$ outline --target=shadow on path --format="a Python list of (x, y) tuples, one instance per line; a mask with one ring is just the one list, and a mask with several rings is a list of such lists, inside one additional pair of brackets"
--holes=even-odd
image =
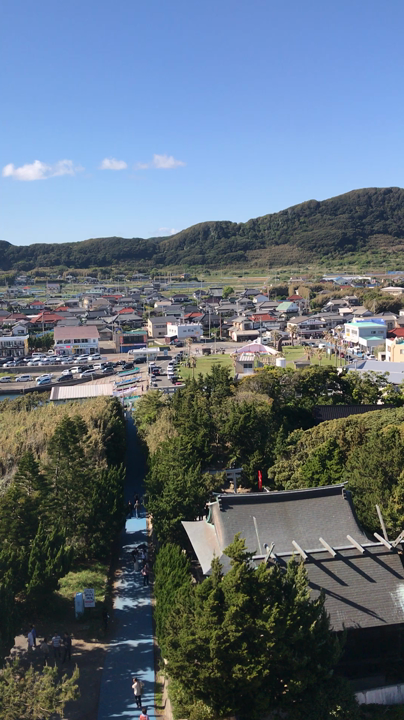
[[(140, 543), (147, 542), (146, 523), (145, 512), (138, 518), (128, 519), (120, 539), (120, 551), (118, 565), (118, 579), (115, 585), (113, 619), (110, 632), (110, 640), (103, 670), (98, 713), (98, 720), (106, 720), (111, 718), (128, 717), (138, 718), (140, 713), (135, 704), (132, 688), (132, 677), (137, 676), (144, 684), (142, 705), (148, 707), (149, 718), (155, 718), (154, 677), (154, 654), (151, 598), (149, 587), (143, 587), (143, 579), (140, 573), (134, 573), (131, 550)], [(144, 475), (143, 459), (138, 449), (135, 426), (129, 417), (127, 423), (127, 468), (125, 492), (126, 500), (132, 499), (135, 492), (141, 496), (143, 490), (142, 483)]]

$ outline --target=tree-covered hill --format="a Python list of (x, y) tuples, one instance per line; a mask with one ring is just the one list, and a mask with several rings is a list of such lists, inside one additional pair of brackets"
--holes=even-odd
[(401, 254), (404, 248), (404, 190), (400, 188), (370, 188), (353, 191), (324, 201), (310, 200), (277, 213), (266, 215), (241, 224), (225, 221), (203, 222), (167, 238), (127, 239), (115, 237), (92, 239), (77, 243), (41, 244), (16, 247), (6, 242), (0, 242), (0, 270), (28, 270), (38, 267), (53, 267), (84, 268), (126, 265), (141, 270), (166, 267), (204, 267), (216, 268), (240, 264), (267, 267), (325, 262), (329, 267), (332, 263), (353, 259), (370, 264), (391, 262), (397, 267), (404, 263)]

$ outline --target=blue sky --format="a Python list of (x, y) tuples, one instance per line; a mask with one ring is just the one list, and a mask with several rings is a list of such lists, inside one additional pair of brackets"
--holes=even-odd
[(181, 229), (200, 221), (217, 219), (243, 221), (313, 198), (322, 199), (361, 187), (403, 185), (404, 49), (402, 38), (404, 7), (402, 0), (339, 0), (335, 2), (291, 0), (205, 0), (201, 3), (188, 0), (69, 0), (3, 0), (0, 16), (1, 94), (0, 143), (0, 238), (16, 244), (75, 241), (100, 236), (148, 237)]

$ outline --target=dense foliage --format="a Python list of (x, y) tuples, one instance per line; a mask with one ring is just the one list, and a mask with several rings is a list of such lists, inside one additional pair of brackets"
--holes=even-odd
[(194, 519), (201, 514), (210, 492), (220, 488), (223, 481), (220, 472), (229, 466), (243, 467), (242, 483), (248, 487), (256, 487), (258, 470), (262, 470), (264, 482), (268, 481), (268, 470), (283, 453), (288, 453), (288, 436), (296, 430), (311, 428), (314, 424), (313, 409), (316, 404), (364, 404), (378, 402), (385, 393), (388, 400), (403, 401), (401, 396), (392, 394), (386, 378), (369, 375), (364, 377), (351, 373), (340, 373), (331, 366), (314, 366), (299, 370), (268, 367), (234, 386), (227, 369), (216, 365), (207, 376), (187, 381), (184, 389), (168, 399), (157, 391), (149, 393), (138, 402), (135, 415), (139, 432), (149, 450), (149, 470), (146, 480), (146, 494), (148, 508), (152, 515), (154, 528), (160, 542), (177, 541), (182, 537), (181, 521)]
[(79, 692), (77, 684), (79, 673), (77, 666), (71, 676), (64, 675), (60, 679), (57, 667), (46, 667), (40, 672), (31, 667), (25, 670), (16, 662), (5, 667), (0, 673), (0, 704), (2, 720), (45, 720), (49, 718), (62, 718), (64, 714), (64, 707), (68, 701), (77, 699)]
[[(260, 718), (275, 710), (286, 711), (289, 718), (355, 718), (357, 709), (352, 694), (341, 681), (330, 679), (341, 652), (340, 642), (331, 631), (322, 596), (311, 601), (304, 565), (291, 561), (285, 570), (276, 565), (269, 567), (265, 564), (254, 567), (243, 540), (237, 537), (225, 552), (231, 559), (231, 570), (223, 577), (219, 560), (213, 560), (211, 576), (199, 584), (191, 584), (189, 572), (179, 550), (172, 547), (163, 548), (156, 569), (156, 597), (159, 610), (158, 638), (163, 650), (177, 703), (182, 704), (180, 717), (220, 717), (234, 715), (244, 718)], [(167, 592), (164, 585), (170, 571), (177, 581)]]
[(370, 188), (353, 191), (321, 202), (311, 200), (279, 212), (250, 220), (246, 223), (218, 222), (204, 222), (184, 230), (169, 238), (129, 239), (115, 237), (92, 239), (77, 243), (39, 244), (18, 247), (0, 241), (0, 270), (31, 270), (35, 268), (89, 268), (125, 265), (142, 270), (158, 269), (169, 266), (200, 266), (215, 268), (238, 264), (252, 264), (268, 267), (312, 262), (325, 263), (341, 260), (361, 260), (363, 264), (379, 262), (385, 266), (390, 257), (396, 268), (403, 266), (399, 253), (403, 250), (404, 234), (404, 191), (399, 188)]
[(12, 645), (17, 618), (14, 608), (18, 599), (18, 607), (34, 610), (42, 606), (57, 587), (59, 579), (68, 572), (73, 560), (105, 559), (109, 556), (112, 543), (123, 522), (125, 510), (123, 493), (124, 475), (121, 461), (125, 435), (121, 405), (114, 399), (102, 407), (105, 416), (98, 421), (104, 424), (103, 440), (105, 454), (100, 454), (98, 445), (91, 434), (83, 416), (66, 414), (61, 417), (47, 443), (43, 460), (39, 463), (30, 450), (22, 455), (13, 478), (0, 495), (0, 640), (3, 655)]
[(48, 394), (29, 393), (14, 400), (5, 400), (0, 403), (0, 479), (7, 481), (12, 477), (21, 458), (27, 451), (32, 453), (36, 460), (45, 461), (49, 442), (56, 427), (64, 416), (72, 417), (79, 414), (87, 426), (87, 444), (96, 462), (106, 467), (107, 463), (119, 464), (124, 456), (125, 442), (125, 434), (123, 430), (121, 407), (118, 402), (105, 398), (92, 399), (80, 404), (73, 402), (64, 404), (48, 403)]
[(380, 504), (388, 530), (395, 537), (404, 527), (404, 408), (382, 410), (323, 423), (309, 431), (297, 430), (286, 439), (270, 472), (271, 481), (276, 489), (324, 485), (347, 481), (347, 487), (351, 490), (359, 521), (371, 532), (380, 531), (380, 525), (375, 507), (375, 503)]

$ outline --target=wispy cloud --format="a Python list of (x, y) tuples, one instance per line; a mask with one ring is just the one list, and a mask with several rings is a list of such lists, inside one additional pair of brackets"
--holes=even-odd
[(156, 235), (157, 237), (162, 236), (162, 237), (167, 236), (175, 235), (180, 231), (174, 228), (164, 227), (160, 227), (157, 232)]
[(11, 177), (16, 180), (23, 181), (30, 181), (47, 179), (51, 177), (66, 175), (75, 175), (76, 173), (85, 170), (80, 166), (75, 166), (72, 160), (64, 159), (52, 165), (47, 164), (37, 160), (30, 164), (26, 164), (17, 168), (11, 163), (5, 166), (2, 171), (3, 177)]
[(187, 164), (180, 160), (175, 159), (173, 156), (154, 154), (152, 162), (146, 163), (137, 163), (134, 168), (138, 170), (153, 169), (173, 169), (184, 166)]
[(104, 158), (100, 165), (99, 169), (106, 170), (114, 170), (114, 171), (126, 169), (128, 164), (122, 160), (118, 160), (114, 158)]

